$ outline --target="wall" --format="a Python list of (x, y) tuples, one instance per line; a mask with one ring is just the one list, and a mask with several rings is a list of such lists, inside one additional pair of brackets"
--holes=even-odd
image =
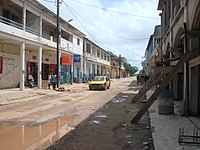
[[(83, 38), (80, 37), (74, 34), (73, 37), (73, 43), (74, 49), (74, 53), (77, 54), (83, 55)], [(81, 39), (80, 40), (80, 45), (77, 45), (77, 38)]]
[(3, 58), (3, 74), (0, 74), (0, 89), (7, 88), (12, 88), (17, 86), (19, 82), (20, 64), (19, 51), (19, 47), (18, 47), (14, 45), (4, 44), (0, 44), (0, 56), (4, 57)]

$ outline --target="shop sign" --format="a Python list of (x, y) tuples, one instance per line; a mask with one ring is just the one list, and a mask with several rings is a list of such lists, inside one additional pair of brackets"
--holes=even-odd
[(74, 54), (74, 64), (76, 62), (80, 62), (80, 61), (81, 57), (80, 59), (81, 56), (77, 54)]
[(62, 56), (61, 59), (61, 65), (65, 65), (63, 66), (69, 65), (67, 66), (71, 65), (71, 56), (69, 55), (65, 55), (67, 56)]
[(4, 57), (0, 56), (0, 74), (4, 73), (3, 72), (3, 58)]

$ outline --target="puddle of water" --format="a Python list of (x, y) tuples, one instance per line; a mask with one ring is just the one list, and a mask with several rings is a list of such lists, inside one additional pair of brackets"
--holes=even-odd
[(93, 120), (89, 122), (92, 124), (100, 124), (100, 121), (96, 120)]
[(125, 98), (113, 98), (112, 101), (112, 103), (120, 103), (126, 100)]
[(105, 115), (95, 115), (96, 118), (107, 118), (107, 116)]
[(128, 98), (128, 95), (124, 95), (120, 97), (127, 98)]
[(61, 116), (53, 120), (43, 123), (31, 123), (25, 124), (7, 123), (5, 122), (0, 124), (0, 149), (5, 150), (13, 150), (17, 149), (22, 150), (30, 150), (38, 148), (42, 149), (46, 147), (59, 139), (72, 129), (68, 127), (67, 123), (69, 122), (70, 118), (69, 116)]

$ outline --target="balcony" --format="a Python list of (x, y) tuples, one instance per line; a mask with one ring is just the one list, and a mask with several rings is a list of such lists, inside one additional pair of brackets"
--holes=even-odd
[(72, 43), (69, 41), (63, 38), (61, 38), (61, 42), (60, 46), (61, 44), (61, 49), (68, 52), (74, 52), (74, 48)]
[(38, 40), (39, 32), (36, 30), (26, 26), (25, 29), (25, 34), (23, 28), (23, 24), (17, 22), (10, 19), (6, 18), (2, 16), (0, 16), (0, 31), (7, 34), (11, 34), (12, 36), (16, 36), (22, 38), (27, 37), (25, 38), (30, 38), (32, 40)]

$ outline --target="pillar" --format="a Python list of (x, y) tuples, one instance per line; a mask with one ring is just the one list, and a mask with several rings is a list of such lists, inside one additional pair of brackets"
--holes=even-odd
[(20, 90), (23, 91), (24, 89), (24, 85), (25, 71), (25, 43), (21, 43), (20, 50), (20, 58), (21, 62), (20, 77)]
[(99, 75), (102, 75), (102, 68), (101, 67), (103, 66), (99, 65)]
[(70, 82), (71, 86), (73, 84), (74, 70), (74, 58), (72, 54), (71, 59), (71, 69), (70, 73), (71, 71), (70, 76), (70, 80), (71, 78)]
[(83, 64), (84, 66), (83, 61), (83, 56), (81, 56), (80, 60), (81, 58), (80, 63), (81, 63), (80, 66), (80, 83), (84, 82), (83, 81)]
[(84, 58), (84, 67), (83, 78), (83, 82), (84, 82), (88, 81), (86, 80), (86, 76), (87, 64), (87, 60), (88, 59)]
[(105, 68), (106, 67), (102, 66), (102, 75), (106, 74), (105, 73)]
[(97, 76), (97, 63), (95, 63), (95, 67), (94, 76)]
[(23, 5), (23, 23), (22, 21), (23, 25), (23, 31), (25, 35), (26, 23), (26, 2), (24, 2)]
[(42, 87), (42, 47), (39, 47), (38, 52), (38, 88), (41, 89)]
[(92, 64), (91, 62), (90, 66), (89, 79), (91, 82), (92, 78), (92, 73), (93, 69)]

